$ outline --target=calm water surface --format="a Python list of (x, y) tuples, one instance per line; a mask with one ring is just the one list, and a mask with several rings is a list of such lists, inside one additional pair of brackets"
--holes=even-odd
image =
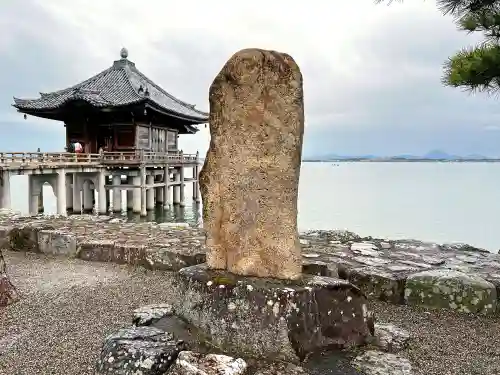
[[(348, 229), (363, 235), (393, 238), (413, 238), (441, 242), (466, 242), (496, 252), (500, 247), (500, 164), (494, 163), (303, 163), (301, 175), (299, 198), (299, 229)], [(176, 221), (198, 222), (202, 208), (190, 205), (191, 201), (187, 199), (187, 208), (168, 211), (156, 210), (145, 218), (129, 215), (131, 220)], [(12, 179), (12, 207), (27, 214), (28, 210), (28, 186), (26, 176), (17, 176)], [(46, 213), (56, 213), (56, 200), (49, 185), (44, 187)], [(186, 186), (186, 198), (191, 197), (191, 183)]]

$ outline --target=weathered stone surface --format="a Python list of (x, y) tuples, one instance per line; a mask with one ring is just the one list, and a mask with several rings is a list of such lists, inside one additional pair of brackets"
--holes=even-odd
[(247, 368), (247, 364), (243, 359), (239, 358), (236, 359), (226, 355), (216, 354), (202, 354), (189, 351), (182, 351), (179, 355), (175, 363), (167, 374), (174, 375), (244, 375)]
[(11, 226), (2, 226), (4, 225), (0, 226), (0, 250), (9, 250), (10, 248), (10, 231), (15, 227)]
[(406, 284), (405, 295), (407, 304), (420, 305), (437, 308), (445, 308), (467, 313), (480, 313), (487, 314), (495, 312), (497, 304), (497, 298), (496, 287), (491, 283), (476, 275), (468, 275), (461, 272), (450, 270), (431, 270), (414, 274), (408, 277)]
[[(118, 241), (114, 242), (112, 251), (110, 261), (120, 264), (141, 265), (145, 265), (145, 257), (147, 258), (146, 254), (148, 250), (144, 244), (138, 243), (134, 241), (127, 242), (123, 242), (119, 238)], [(99, 247), (95, 247), (96, 251), (99, 252)], [(98, 258), (98, 254), (92, 256)], [(83, 259), (82, 257), (84, 253), (81, 253), (80, 256)]]
[(114, 241), (108, 240), (92, 240), (90, 241), (80, 242), (78, 248), (78, 257), (83, 260), (108, 262), (113, 259), (114, 249)]
[(172, 335), (156, 328), (152, 327), (132, 327), (119, 330), (118, 332), (107, 337), (99, 358), (97, 362), (96, 370), (98, 374), (131, 375), (141, 374), (142, 375), (160, 375), (165, 373), (169, 367), (173, 364), (181, 350), (184, 350), (184, 343), (175, 341)]
[(23, 225), (17, 226), (13, 228), (9, 231), (9, 249), (15, 251), (25, 251), (38, 252), (40, 251), (38, 243), (38, 235), (39, 231), (44, 230), (52, 230), (55, 228), (53, 226), (42, 220), (29, 222)]
[[(498, 255), (486, 252), (468, 245), (457, 244), (449, 245), (444, 245), (414, 240), (399, 240), (395, 241), (375, 239), (367, 237), (362, 238), (353, 234), (347, 234), (343, 237), (338, 237), (339, 231), (310, 231), (302, 234), (301, 238), (308, 242), (307, 253), (313, 253), (320, 256), (314, 256), (314, 262), (337, 266), (339, 277), (347, 279), (357, 286), (370, 298), (375, 298), (394, 303), (404, 303), (404, 290), (407, 278), (414, 273), (430, 270), (452, 270), (462, 272), (469, 275), (478, 275), (497, 287), (497, 299), (500, 295), (500, 259)], [(303, 271), (316, 274), (317, 270), (306, 266)], [(304, 264), (313, 259), (308, 257), (304, 259)]]
[(307, 274), (321, 276), (325, 276), (335, 278), (339, 278), (338, 268), (335, 264), (329, 263), (324, 262), (309, 258), (306, 254), (303, 254), (302, 272)]
[(185, 223), (177, 223), (169, 222), (159, 223), (158, 225), (160, 229), (170, 229), (174, 228), (179, 229), (189, 228), (190, 227), (189, 224)]
[(253, 375), (310, 375), (308, 371), (301, 367), (290, 363), (282, 362), (275, 362), (267, 365), (263, 366), (257, 370)]
[(63, 255), (69, 256), (71, 257), (76, 256), (77, 252), (76, 240), (76, 236), (72, 234), (59, 231), (55, 230), (42, 230), (38, 232), (38, 243), (39, 251), (46, 254)]
[(202, 263), (204, 263), (206, 258), (205, 253), (196, 248), (186, 249), (179, 251), (172, 247), (171, 244), (158, 244), (155, 246), (148, 248), (145, 254), (145, 265), (147, 268), (159, 270), (179, 270), (185, 267)]
[(172, 306), (169, 304), (155, 304), (141, 307), (133, 311), (133, 323), (137, 326), (146, 326), (164, 317), (173, 315), (174, 311)]
[[(464, 246), (439, 245), (415, 240), (395, 241), (362, 237), (346, 231), (313, 231), (301, 234), (304, 250), (302, 254), (302, 271), (308, 274), (343, 278), (358, 286), (368, 298), (378, 298), (394, 303), (402, 303), (401, 294), (409, 275), (428, 270), (451, 270), (480, 277), (496, 286), (498, 311), (500, 292), (500, 254), (463, 250)], [(137, 223), (116, 221), (106, 216), (79, 215), (66, 217), (59, 216), (27, 217), (16, 214), (0, 215), (0, 249), (11, 250), (11, 233), (14, 229), (14, 238), (23, 233), (19, 241), (14, 240), (14, 250), (29, 251), (44, 251), (42, 235), (53, 230), (61, 233), (75, 236), (78, 255), (85, 259), (104, 260), (124, 264), (137, 265), (160, 270), (177, 270), (182, 267), (203, 263), (205, 259), (204, 231), (200, 228), (160, 226), (154, 223)], [(98, 245), (113, 243), (104, 251)], [(87, 244), (84, 252), (80, 252), (82, 244)]]
[(405, 330), (397, 327), (392, 324), (376, 323), (374, 326), (375, 330), (374, 339), (373, 343), (383, 350), (389, 352), (396, 353), (406, 348), (408, 345), (410, 338), (410, 334)]
[(2, 253), (2, 249), (0, 249), (0, 307), (4, 307), (15, 302), (19, 300), (19, 296), (16, 289), (10, 280), (7, 274), (6, 269), (6, 264)]
[(370, 323), (365, 298), (359, 290), (347, 281), (325, 277), (304, 275), (303, 279), (295, 281), (244, 277), (235, 275), (225, 271), (209, 270), (205, 264), (181, 269), (178, 274), (177, 289), (173, 292), (182, 297), (173, 298), (175, 313), (208, 334), (213, 344), (231, 354), (281, 360), (295, 362), (304, 358), (308, 353), (328, 347), (336, 347), (341, 348), (364, 344), (370, 333)]
[(299, 279), (301, 272), (300, 246), (297, 229), (297, 203), (304, 124), (303, 91), (301, 70), (290, 56), (278, 52), (255, 49), (247, 49), (238, 52), (229, 59), (210, 87), (210, 127), (211, 141), (199, 179), (203, 203), (203, 220), (207, 235), (207, 264), (214, 269), (226, 269), (235, 274), (286, 279)]
[(404, 298), (404, 293), (405, 281), (403, 277), (394, 272), (387, 271), (378, 269), (372, 266), (373, 267), (365, 267), (355, 268), (350, 271), (348, 280), (357, 286), (370, 298), (374, 298), (393, 303), (398, 304), (402, 303)]
[(353, 360), (353, 365), (366, 375), (412, 375), (413, 373), (411, 363), (405, 358), (394, 354), (375, 351), (367, 351)]

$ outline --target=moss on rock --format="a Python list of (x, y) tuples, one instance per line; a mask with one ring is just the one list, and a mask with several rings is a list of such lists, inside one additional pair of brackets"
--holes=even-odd
[(405, 300), (408, 304), (415, 305), (420, 305), (435, 308), (444, 308), (466, 313), (473, 313), (490, 314), (496, 312), (497, 298), (497, 294), (495, 286), (491, 283), (478, 276), (451, 270), (444, 270), (440, 269), (420, 272), (409, 276), (406, 283), (405, 292)]

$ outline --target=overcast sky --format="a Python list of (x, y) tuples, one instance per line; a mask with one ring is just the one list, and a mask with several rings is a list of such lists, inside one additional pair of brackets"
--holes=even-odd
[[(473, 38), (457, 31), (451, 19), (440, 14), (433, 1), (406, 0), (404, 4), (374, 5), (372, 0), (249, 1), (155, 0), (140, 2), (133, 0), (25, 0), (21, 1), (0, 1), (0, 149), (14, 151), (42, 149), (55, 150), (64, 148), (64, 124), (30, 117), (26, 120), (11, 107), (13, 96), (27, 98), (73, 85), (109, 67), (123, 46), (129, 50), (129, 58), (143, 72), (175, 96), (208, 111), (208, 87), (227, 59), (239, 49), (250, 47), (273, 49), (291, 54), (298, 63), (304, 76), (306, 122), (305, 155), (334, 153), (347, 155), (364, 154), (391, 155), (405, 153), (422, 154), (434, 149), (465, 155), (475, 153), (500, 156), (500, 98), (491, 98), (481, 94), (473, 96), (456, 89), (442, 87), (440, 83), (443, 62), (459, 48), (476, 42)], [(206, 151), (209, 131), (202, 126), (198, 135), (181, 137), (181, 144), (185, 152)]]

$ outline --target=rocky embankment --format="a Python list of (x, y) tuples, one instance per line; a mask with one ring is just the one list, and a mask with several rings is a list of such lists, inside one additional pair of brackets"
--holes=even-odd
[[(363, 238), (348, 231), (310, 231), (301, 234), (304, 273), (346, 279), (361, 289), (368, 298), (374, 298), (396, 304), (408, 304), (450, 309), (468, 313), (492, 314), (496, 312), (500, 293), (500, 255), (463, 244), (438, 244), (413, 240), (382, 240), (369, 237)], [(104, 216), (99, 217), (83, 215), (64, 217), (27, 217), (3, 213), (0, 217), (0, 248), (15, 251), (28, 251), (69, 256), (91, 261), (102, 261), (143, 266), (155, 270), (176, 270), (205, 262), (204, 234), (202, 229), (174, 223), (133, 223)]]
[[(304, 273), (346, 279), (359, 288), (367, 297), (393, 303), (454, 310), (458, 312), (489, 315), (497, 312), (500, 283), (500, 256), (468, 245), (441, 245), (412, 240), (396, 241), (364, 238), (346, 231), (312, 231), (301, 234)], [(157, 270), (175, 270), (203, 263), (205, 259), (204, 235), (202, 230), (182, 224), (130, 223), (117, 218), (88, 216), (52, 217), (26, 217), (0, 211), (0, 248), (16, 252), (26, 251), (80, 258), (86, 260), (135, 265)], [(126, 363), (139, 368), (142, 374), (163, 374), (168, 367), (168, 373), (187, 374), (194, 369), (210, 375), (211, 368), (234, 374), (307, 374), (306, 369), (290, 364), (255, 365), (229, 357), (205, 353), (167, 329), (154, 325), (174, 314), (170, 306), (156, 306), (137, 313), (132, 328), (126, 328), (107, 338), (99, 364), (102, 373), (128, 374)], [(366, 374), (411, 374), (410, 362), (396, 353), (406, 347), (410, 334), (393, 326), (381, 323), (376, 325), (371, 349), (351, 359), (348, 371), (328, 373), (357, 374), (359, 368)], [(125, 365), (123, 372), (116, 370)]]

